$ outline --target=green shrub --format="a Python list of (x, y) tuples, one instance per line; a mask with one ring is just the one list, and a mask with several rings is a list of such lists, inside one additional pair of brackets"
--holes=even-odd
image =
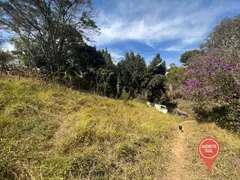
[(122, 91), (121, 98), (124, 102), (125, 104), (130, 98), (130, 96), (128, 92), (127, 93), (125, 89)]

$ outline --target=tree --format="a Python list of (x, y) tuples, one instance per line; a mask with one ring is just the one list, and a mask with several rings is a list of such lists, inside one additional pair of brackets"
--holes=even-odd
[(101, 67), (105, 65), (106, 63), (104, 58), (101, 53), (101, 51), (97, 50), (96, 47), (86, 45), (84, 46), (77, 46), (73, 47), (72, 52), (72, 60), (71, 64), (77, 68), (79, 73), (81, 74), (88, 73), (90, 68), (94, 68), (96, 69)]
[(233, 57), (231, 58), (236, 58), (236, 59), (240, 57), (240, 14), (238, 14), (238, 15), (231, 19), (232, 18), (226, 18), (222, 20), (220, 24), (215, 27), (206, 40), (205, 43), (201, 44), (200, 47), (203, 50), (207, 52), (215, 52), (224, 54)]
[(206, 56), (190, 64), (187, 74), (190, 79), (186, 83), (186, 93), (189, 94), (188, 96), (194, 99), (202, 101), (216, 101), (219, 103), (227, 103), (230, 105), (239, 103), (240, 91), (240, 69), (238, 60), (234, 60), (233, 58), (221, 58), (217, 56)]
[(128, 51), (125, 55), (125, 59), (118, 63), (119, 73), (120, 83), (121, 89), (125, 89), (129, 93), (131, 97), (135, 97), (135, 95), (140, 94), (142, 91), (142, 83), (144, 80), (145, 75), (146, 71), (146, 64), (143, 57), (141, 55), (137, 54), (135, 56), (134, 52), (130, 52), (129, 54)]
[(116, 96), (117, 92), (117, 83), (118, 71), (117, 66), (113, 63), (111, 55), (106, 48), (104, 51), (104, 48), (101, 52), (102, 55), (105, 61), (105, 63), (104, 67), (110, 71), (112, 73), (109, 73), (107, 79), (106, 84), (104, 90), (104, 94), (109, 96), (110, 95), (114, 97)]
[(176, 67), (177, 67), (175, 63), (172, 63), (169, 65), (170, 69)]
[(102, 88), (104, 93), (104, 96), (106, 96), (107, 88), (108, 83), (107, 85), (107, 83), (112, 72), (110, 72), (112, 71), (106, 68), (99, 68), (97, 69), (91, 68), (89, 69), (94, 78), (96, 87), (96, 93), (99, 94), (100, 92), (100, 88)]
[(145, 80), (143, 83), (143, 87), (145, 88), (147, 96), (148, 101), (153, 102), (160, 102), (163, 94), (165, 93), (165, 88), (164, 86), (166, 70), (166, 65), (165, 61), (162, 60), (159, 53), (158, 53), (150, 63), (148, 67), (147, 68), (147, 72), (145, 76)]
[(34, 65), (42, 69), (49, 74), (52, 74), (58, 71), (64, 71), (73, 65), (71, 49), (78, 45), (85, 45), (83, 39), (90, 40), (84, 33), (90, 30), (98, 32), (99, 30), (92, 18), (93, 17), (91, 1), (89, 0), (65, 0), (59, 1), (39, 0), (35, 1), (27, 0), (9, 0), (7, 1), (0, 2), (0, 20), (1, 28), (10, 30), (15, 33), (22, 42), (28, 58), (32, 60)]
[(207, 56), (193, 62), (189, 65), (189, 69), (187, 73), (189, 79), (186, 82), (186, 86), (185, 90), (186, 98), (193, 100), (199, 103), (203, 103), (207, 104), (212, 103), (216, 103), (220, 105), (228, 107), (235, 117), (237, 117), (239, 122), (240, 122), (239, 116), (240, 112), (240, 71), (239, 60), (234, 60), (236, 59), (230, 57), (224, 58), (216, 56)]
[(159, 53), (158, 53), (150, 63), (150, 64), (147, 69), (148, 69), (148, 73), (152, 74), (152, 75), (156, 74), (160, 74), (165, 75), (166, 71), (166, 65), (165, 61), (162, 60)]
[[(112, 62), (111, 54), (106, 49), (104, 50), (100, 50), (95, 52), (95, 55), (96, 56), (88, 56), (92, 58), (93, 59), (86, 62), (92, 62), (92, 60), (96, 60), (97, 63), (101, 62), (101, 64), (93, 64), (87, 67), (89, 71), (89, 75), (87, 71), (87, 75), (91, 76), (93, 77), (95, 89), (97, 94), (102, 94), (105, 96), (114, 96), (116, 95), (117, 75), (117, 68)], [(88, 54), (93, 55), (94, 53), (92, 52)], [(78, 54), (81, 55), (82, 53)], [(99, 59), (99, 60), (96, 59), (100, 58)]]
[(104, 49), (101, 50), (101, 53), (105, 61), (107, 67), (113, 67), (114, 66), (111, 55), (108, 51), (107, 47), (104, 51)]
[(148, 83), (147, 89), (146, 93), (147, 91), (147, 98), (149, 102), (161, 102), (162, 100), (162, 96), (165, 92), (165, 76), (158, 74), (152, 77)]
[(14, 45), (15, 49), (16, 50), (12, 51), (13, 55), (16, 55), (19, 60), (22, 61), (25, 66), (29, 68), (32, 67), (33, 67), (32, 61), (28, 58), (27, 54), (27, 50), (25, 49), (23, 41), (21, 39), (17, 39), (13, 38), (11, 41)]
[(189, 50), (191, 51), (187, 51), (182, 54), (180, 58), (180, 62), (184, 64), (183, 65), (187, 66), (185, 65), (187, 65), (197, 57), (197, 55), (201, 55), (201, 51), (199, 50)]

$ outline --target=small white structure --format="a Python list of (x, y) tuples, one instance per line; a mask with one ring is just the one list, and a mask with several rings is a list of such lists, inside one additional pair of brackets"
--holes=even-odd
[(169, 111), (168, 110), (166, 106), (164, 105), (159, 104), (155, 103), (147, 102), (147, 105), (150, 107), (154, 107), (159, 111), (165, 114)]
[(150, 107), (154, 107), (154, 103), (148, 102), (147, 101), (147, 105)]
[(167, 107), (165, 105), (157, 104), (155, 102), (154, 106), (157, 110), (165, 114), (168, 112)]

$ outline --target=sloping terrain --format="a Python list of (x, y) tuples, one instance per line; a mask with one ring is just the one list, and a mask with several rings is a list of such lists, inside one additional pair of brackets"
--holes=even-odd
[[(170, 162), (170, 167), (167, 174), (163, 179), (170, 180), (172, 179), (177, 180), (183, 180), (187, 179), (192, 180), (214, 180), (216, 179), (227, 180), (231, 179), (232, 180), (240, 179), (240, 134), (234, 133), (220, 128), (213, 123), (197, 123), (194, 117), (194, 114), (191, 110), (192, 103), (184, 100), (179, 99), (177, 102), (179, 108), (189, 113), (189, 117), (182, 122), (181, 123), (184, 132), (182, 134), (180, 131), (175, 133), (175, 139), (172, 143), (172, 147), (173, 155)], [(212, 171), (209, 173), (203, 161), (198, 154), (198, 145), (200, 141), (207, 137), (211, 137), (217, 139), (220, 144), (220, 153), (212, 168)]]
[(27, 80), (1, 79), (0, 84), (0, 179), (116, 179), (160, 179), (166, 174), (171, 156), (171, 142), (174, 138), (173, 133), (181, 119), (175, 116), (162, 114), (153, 108), (149, 108), (145, 105), (134, 101), (130, 101), (126, 103), (120, 100), (115, 100), (103, 97), (88, 94), (68, 89), (56, 84), (46, 84), (40, 81)]
[[(191, 103), (183, 100), (178, 100), (179, 108), (191, 115), (186, 119), (171, 115), (158, 112), (155, 108), (149, 108), (144, 104), (134, 101), (125, 102), (75, 91), (56, 84), (47, 84), (43, 82), (30, 80), (1, 79), (0, 84), (0, 179), (96, 179), (153, 179), (157, 180), (198, 179), (240, 179), (240, 135), (229, 132), (218, 127), (213, 123), (197, 123), (191, 110)], [(213, 137), (219, 141), (221, 148), (219, 156), (213, 167), (212, 172), (208, 173), (204, 163), (197, 153), (198, 142), (205, 137)], [(180, 123), (183, 127), (183, 133), (177, 130)]]

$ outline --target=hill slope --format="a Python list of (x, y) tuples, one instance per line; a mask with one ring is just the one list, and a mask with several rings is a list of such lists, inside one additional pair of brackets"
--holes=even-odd
[[(2, 79), (0, 85), (0, 179), (109, 179), (172, 179), (240, 179), (240, 135), (229, 132), (218, 127), (213, 123), (197, 123), (194, 118), (194, 114), (190, 111), (192, 103), (182, 100), (178, 100), (179, 108), (192, 115), (184, 121), (180, 117), (162, 114), (155, 110), (135, 101), (125, 102), (83, 93), (65, 88), (55, 84), (46, 84), (40, 81)], [(205, 137), (214, 137), (219, 141), (221, 148), (219, 156), (209, 174), (204, 164), (197, 152), (198, 143)], [(184, 133), (179, 132), (177, 128), (179, 123), (183, 124)]]
[(0, 179), (109, 179), (146, 179), (161, 178), (167, 171), (171, 154), (170, 149), (172, 137), (172, 130), (176, 128), (181, 119), (175, 116), (161, 114), (153, 108), (149, 108), (143, 104), (133, 101), (124, 104), (121, 100), (115, 100), (97, 96), (82, 93), (65, 88), (55, 84), (46, 85), (43, 82), (30, 80), (12, 80), (6, 79), (0, 81), (0, 145), (1, 149), (0, 154)]
[[(173, 156), (171, 157), (170, 166), (168, 173), (163, 179), (166, 180), (183, 180), (187, 179), (196, 180), (213, 180), (217, 179), (226, 180), (232, 179), (230, 180), (240, 179), (240, 134), (231, 132), (220, 128), (212, 122), (204, 123), (197, 123), (194, 117), (194, 113), (191, 111), (192, 103), (185, 100), (179, 99), (177, 102), (179, 108), (187, 112), (190, 116), (181, 123), (185, 133), (175, 132), (175, 137), (179, 137), (174, 139), (172, 147), (173, 151)], [(200, 141), (207, 137), (211, 137), (217, 139), (220, 144), (220, 153), (212, 168), (211, 172), (209, 173), (203, 161), (198, 154), (198, 145)]]

